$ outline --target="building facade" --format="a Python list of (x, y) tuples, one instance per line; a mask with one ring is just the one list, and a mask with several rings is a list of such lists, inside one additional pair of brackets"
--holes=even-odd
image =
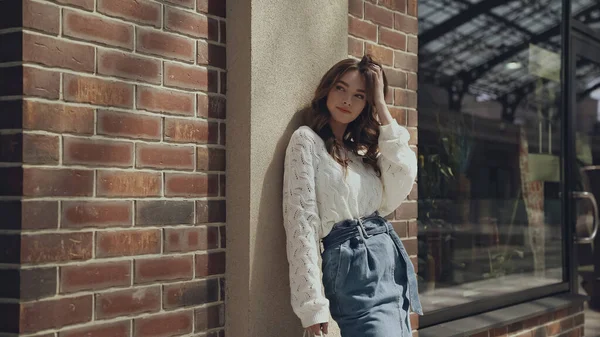
[(419, 176), (406, 202), (389, 218), (418, 268), (419, 285), (425, 316), (411, 315), (414, 336), (583, 336), (584, 308), (600, 303), (598, 239), (592, 239), (597, 223), (597, 181), (600, 62), (600, 8), (596, 1), (580, 0), (449, 0), (249, 1), (201, 0), (0, 0), (0, 213), (3, 217), (0, 233), (0, 337), (301, 336), (302, 328), (291, 310), (281, 202), (284, 152), (291, 134), (301, 123), (300, 109), (307, 104), (322, 74), (338, 60), (370, 53), (383, 64), (391, 86), (387, 98), (392, 115), (411, 132), (411, 143), (419, 159)]

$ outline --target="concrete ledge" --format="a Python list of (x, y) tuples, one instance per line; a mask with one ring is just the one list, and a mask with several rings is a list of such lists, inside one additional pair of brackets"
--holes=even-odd
[(481, 314), (421, 329), (419, 329), (419, 337), (456, 337), (469, 336), (492, 329), (507, 326), (541, 315), (576, 305), (583, 305), (587, 297), (582, 295), (578, 295), (567, 293), (547, 297)]

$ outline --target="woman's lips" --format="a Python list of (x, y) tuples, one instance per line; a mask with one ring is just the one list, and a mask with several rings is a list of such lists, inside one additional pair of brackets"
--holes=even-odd
[(348, 110), (338, 107), (337, 106), (338, 110), (339, 110), (343, 112), (344, 113), (348, 114), (352, 113)]

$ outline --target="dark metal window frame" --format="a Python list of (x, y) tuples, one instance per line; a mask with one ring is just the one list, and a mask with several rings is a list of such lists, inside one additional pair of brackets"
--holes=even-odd
[[(577, 274), (577, 266), (574, 241), (574, 229), (567, 225), (573, 223), (573, 201), (569, 198), (567, 202), (563, 202), (561, 206), (562, 215), (563, 245), (563, 282), (552, 285), (529, 289), (494, 298), (488, 298), (427, 313), (420, 318), (419, 327), (424, 328), (451, 321), (536, 300), (553, 295), (564, 294), (571, 294), (576, 295), (578, 291)], [(561, 82), (561, 104), (560, 108), (563, 125), (561, 146), (565, 149), (573, 149), (575, 145), (574, 128), (574, 116), (570, 112), (575, 111), (576, 103), (573, 86), (575, 70), (575, 62), (578, 49), (573, 42), (573, 33), (596, 41), (600, 44), (600, 32), (596, 32), (571, 17), (571, 0), (562, 0), (561, 43), (562, 61)], [(561, 191), (563, 196), (569, 196), (571, 192), (574, 157), (574, 151), (562, 151), (566, 154), (561, 157), (561, 164), (563, 168), (561, 172)], [(495, 3), (493, 0), (483, 0), (480, 7), (484, 8), (483, 4)]]

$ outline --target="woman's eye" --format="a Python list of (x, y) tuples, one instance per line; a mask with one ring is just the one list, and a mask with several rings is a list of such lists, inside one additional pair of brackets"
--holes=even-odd
[(345, 89), (343, 87), (338, 85), (337, 87), (336, 85), (336, 89), (342, 91)]
[(362, 100), (364, 99), (364, 96), (362, 95), (356, 95), (354, 96)]

